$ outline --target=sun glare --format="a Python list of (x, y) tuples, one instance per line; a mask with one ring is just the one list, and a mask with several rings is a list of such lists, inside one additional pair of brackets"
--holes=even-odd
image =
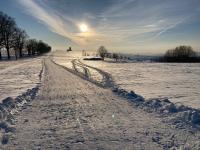
[(83, 32), (87, 32), (88, 30), (88, 26), (85, 24), (81, 24), (79, 27), (80, 31)]

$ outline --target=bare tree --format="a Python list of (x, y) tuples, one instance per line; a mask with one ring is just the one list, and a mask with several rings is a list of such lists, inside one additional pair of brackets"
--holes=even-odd
[(98, 50), (98, 53), (103, 60), (104, 60), (105, 56), (106, 55), (108, 51), (107, 50), (104, 46), (100, 46)]
[(2, 58), (2, 54), (1, 53), (2, 47), (0, 45), (0, 61)]
[(30, 39), (26, 42), (26, 46), (28, 53), (29, 56), (32, 55), (34, 56), (37, 51), (38, 45), (38, 41), (35, 39)]
[(179, 62), (183, 62), (192, 61), (192, 59), (196, 59), (197, 55), (197, 53), (191, 48), (193, 47), (187, 46), (180, 46), (178, 47), (174, 48), (176, 49), (169, 50), (165, 53), (164, 58), (165, 61)]
[(178, 47), (174, 48), (176, 49), (169, 50), (166, 52), (165, 57), (183, 57), (181, 58), (185, 57), (184, 58), (188, 57), (192, 57), (196, 55), (197, 54), (193, 51), (192, 47), (188, 46), (180, 46)]
[(26, 47), (29, 57), (30, 55), (41, 54), (46, 53), (50, 51), (51, 51), (51, 47), (47, 44), (42, 41), (38, 41), (35, 39), (29, 39), (28, 41), (26, 40), (28, 36), (27, 35), (25, 31), (17, 27), (17, 26), (14, 19), (12, 18), (0, 11), (0, 60), (1, 58), (1, 50), (6, 48), (7, 52), (8, 59), (10, 59), (10, 50), (12, 49), (14, 50), (16, 59), (23, 56), (23, 48)]
[(0, 32), (1, 42), (1, 47), (2, 47), (6, 48), (7, 52), (8, 59), (10, 59), (10, 49), (14, 46), (13, 43), (13, 39), (15, 32), (16, 24), (14, 19), (1, 12), (0, 15), (1, 16), (0, 19), (1, 17), (0, 23), (1, 21), (0, 25), (1, 24)]
[(25, 43), (28, 36), (25, 31), (19, 28), (16, 28), (14, 39), (14, 44), (15, 56), (17, 56), (19, 52), (19, 57), (22, 57), (23, 54), (22, 51), (25, 46)]
[(1, 11), (0, 13), (0, 59), (1, 61), (2, 57), (1, 51), (3, 47), (3, 33), (2, 35), (4, 22), (5, 17), (4, 19), (4, 15)]

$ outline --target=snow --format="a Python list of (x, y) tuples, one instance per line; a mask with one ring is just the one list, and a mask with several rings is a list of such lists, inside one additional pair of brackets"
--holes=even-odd
[[(200, 133), (195, 127), (199, 125), (200, 121), (200, 110), (193, 109), (172, 103), (167, 99), (154, 99), (146, 101), (135, 92), (137, 90), (134, 83), (139, 87), (138, 82), (144, 83), (143, 88), (145, 94), (154, 89), (156, 84), (160, 89), (167, 82), (171, 84), (173, 76), (167, 77), (166, 72), (175, 71), (176, 82), (180, 84), (180, 79), (185, 78), (184, 73), (180, 68), (189, 68), (191, 74), (196, 74), (192, 70), (196, 70), (193, 65), (180, 67), (180, 64), (129, 63), (114, 63), (78, 60), (82, 58), (79, 52), (68, 52), (57, 51), (44, 58), (41, 64), (41, 58), (35, 59), (31, 59), (27, 61), (10, 65), (9, 64), (0, 71), (2, 85), (3, 81), (8, 84), (0, 91), (10, 91), (9, 96), (13, 93), (19, 96), (20, 90), (13, 88), (14, 86), (22, 88), (24, 90), (38, 83), (40, 70), (44, 70), (42, 73), (42, 82), (34, 88), (26, 91), (15, 99), (11, 98), (7, 98), (2, 101), (0, 117), (7, 120), (0, 121), (0, 128), (2, 132), (0, 138), (1, 140), (0, 149), (100, 149), (185, 149), (186, 147), (196, 149), (200, 147), (199, 137)], [(85, 75), (89, 71), (89, 79), (85, 78), (79, 78), (79, 73)], [(116, 83), (112, 83), (111, 73)], [(129, 85), (132, 91), (127, 93)], [(95, 67), (90, 67), (84, 64), (85, 63)], [(90, 83), (93, 78), (96, 82)], [(74, 69), (78, 69), (78, 73), (74, 71)], [(114, 86), (116, 84), (120, 85), (120, 87)], [(148, 113), (150, 112), (159, 112), (157, 113)], [(103, 85), (101, 87), (95, 85)], [(133, 83), (129, 84), (130, 80)], [(112, 92), (109, 88), (112, 87)], [(157, 97), (156, 94), (152, 95)], [(193, 125), (193, 127), (188, 126)]]
[(17, 60), (12, 60), (8, 61), (4, 60), (5, 61), (0, 61), (0, 72), (4, 69), (8, 68), (13, 67), (16, 65), (22, 64), (31, 61), (28, 59), (18, 59), (20, 60), (15, 61)]
[(30, 89), (36, 86), (39, 82), (39, 74), (42, 68), (41, 58), (32, 58), (30, 59), (25, 59), (17, 61), (1, 61), (0, 64), (0, 101), (8, 97), (10, 97), (14, 98), (26, 91), (28, 89)]
[[(0, 143), (0, 149), (84, 149), (153, 149), (183, 149), (186, 147), (197, 149), (199, 148), (200, 144), (198, 139), (200, 134), (198, 130), (192, 130), (189, 132), (185, 128), (180, 130), (168, 124), (163, 122), (163, 118), (155, 116), (154, 114), (143, 111), (128, 101), (114, 94), (108, 89), (101, 88), (69, 72), (64, 68), (57, 65), (48, 58), (44, 60), (44, 71), (43, 80), (39, 94), (36, 99), (27, 103), (18, 114), (14, 115), (13, 125), (15, 132), (9, 131), (2, 136), (8, 136), (6, 144), (2, 145)], [(2, 130), (7, 130), (9, 126), (7, 127), (3, 124)]]
[[(158, 96), (155, 94), (164, 94), (159, 90), (162, 90), (162, 83), (168, 83), (173, 86), (173, 84), (169, 82), (170, 80), (162, 77), (167, 73), (164, 69), (157, 70), (157, 67), (154, 71), (148, 70), (154, 68), (149, 66), (161, 65), (159, 66), (163, 67), (162, 65), (169, 65), (168, 70), (172, 70), (170, 65), (180, 68), (180, 64), (148, 63), (116, 63), (109, 61), (103, 61), (99, 62), (95, 61), (85, 61), (84, 57), (80, 61), (80, 54), (78, 57), (78, 51), (75, 58), (71, 60), (66, 59), (62, 54), (63, 60), (69, 64), (72, 63), (71, 65), (65, 66), (65, 64), (60, 62), (59, 59), (53, 59), (56, 63), (62, 66), (69, 67), (66, 69), (75, 74), (101, 87), (108, 88), (112, 88), (113, 93), (118, 96), (127, 99), (132, 102), (135, 106), (140, 108), (148, 112), (155, 112), (159, 115), (165, 116), (168, 115), (172, 117), (173, 122), (181, 121), (177, 124), (176, 122), (177, 126), (181, 126), (186, 123), (191, 124), (200, 124), (200, 109), (194, 109), (200, 107), (192, 101), (187, 103), (183, 101), (182, 96), (178, 97), (181, 101), (175, 101), (177, 97), (173, 99), (167, 96)], [(143, 79), (138, 78), (143, 74), (148, 75), (146, 80), (148, 80), (143, 84), (147, 84), (155, 86), (153, 81), (157, 79), (157, 86), (161, 89), (157, 89), (159, 93), (151, 94), (156, 97), (145, 98), (139, 94), (132, 91), (133, 86), (131, 85), (131, 89), (127, 89), (127, 85), (130, 85), (129, 83), (133, 76), (137, 79), (143, 83)], [(136, 75), (132, 72), (133, 70), (127, 68), (134, 64), (143, 65), (138, 68), (137, 73), (140, 75)], [(177, 69), (172, 72), (176, 73), (175, 80), (172, 76), (169, 78), (174, 80), (173, 82), (177, 80), (178, 73)], [(142, 87), (140, 88), (148, 94), (149, 91), (148, 87)], [(177, 94), (175, 90), (174, 93), (168, 93), (171, 97)], [(120, 77), (123, 84), (119, 84), (119, 80), (116, 76)], [(186, 72), (181, 72), (179, 76), (183, 77)], [(153, 73), (155, 74), (150, 76), (155, 77), (153, 78), (149, 78), (149, 71), (151, 75)], [(187, 65), (191, 65), (188, 67), (192, 68), (194, 64), (184, 64)], [(103, 67), (106, 72), (99, 68)], [(145, 68), (146, 66), (146, 70), (142, 70), (141, 68)], [(187, 69), (184, 65), (182, 68)], [(107, 72), (111, 73), (112, 73), (112, 77), (110, 73), (109, 75)], [(182, 85), (184, 85), (185, 81), (183, 81)], [(56, 53), (53, 55), (55, 56), (58, 54)], [(156, 74), (158, 78), (155, 79)], [(108, 68), (108, 64), (111, 65)], [(126, 65), (124, 66), (118, 66), (120, 65)], [(124, 68), (126, 70), (123, 72)], [(192, 94), (188, 96), (193, 96)], [(182, 84), (180, 83), (175, 85)], [(135, 68), (137, 69), (137, 65)], [(160, 74), (163, 73), (164, 75)]]
[(87, 64), (104, 70), (111, 74), (118, 85), (123, 88), (127, 90), (133, 90), (147, 99), (152, 98), (167, 98), (174, 102), (180, 102), (186, 105), (192, 106), (193, 107), (200, 108), (200, 64), (196, 63), (197, 64), (178, 64), (156, 63), (116, 63), (96, 62), (82, 61)]
[(73, 67), (72, 63), (70, 62), (75, 59), (79, 59), (82, 58), (81, 53), (80, 51), (76, 52), (73, 51), (69, 52), (58, 50), (54, 52), (52, 52), (52, 57), (53, 61), (54, 61), (59, 64), (69, 68), (72, 69)]
[[(73, 66), (71, 62), (74, 59), (81, 59), (81, 62), (88, 65), (105, 71), (112, 75), (113, 79), (117, 85), (126, 90), (129, 91), (133, 90), (136, 93), (143, 96), (146, 99), (159, 98), (168, 99), (175, 103), (179, 103), (196, 108), (200, 108), (200, 63), (138, 63), (112, 63), (101, 61), (84, 61), (80, 51), (67, 53), (60, 51), (54, 56), (54, 61), (59, 64), (67, 67), (73, 70)], [(90, 73), (92, 77), (99, 81), (103, 80), (102, 79), (97, 71), (91, 68)]]

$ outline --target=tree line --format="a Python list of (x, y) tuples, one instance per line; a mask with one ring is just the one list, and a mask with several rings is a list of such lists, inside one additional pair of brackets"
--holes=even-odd
[(102, 59), (103, 60), (106, 58), (114, 59), (115, 61), (122, 60), (130, 60), (130, 58), (126, 56), (121, 55), (117, 53), (112, 53), (108, 52), (108, 50), (104, 47), (106, 46), (100, 46), (97, 51), (98, 54)]
[[(198, 53), (199, 52), (194, 51), (192, 47), (191, 46), (187, 46), (181, 45), (183, 46), (179, 46), (173, 49), (167, 50), (166, 52), (163, 56), (159, 57), (151, 58), (150, 62), (151, 61), (160, 62), (181, 62), (190, 63), (200, 62), (200, 57)], [(97, 51), (99, 56), (104, 60), (106, 58), (114, 59), (115, 61), (122, 60), (134, 60), (129, 57), (125, 56), (115, 53), (109, 53), (107, 49), (103, 46), (100, 46)]]
[(51, 51), (51, 47), (47, 44), (40, 40), (41, 41), (39, 41), (35, 39), (28, 39), (29, 37), (26, 32), (26, 31), (17, 26), (15, 19), (0, 11), (0, 61), (2, 58), (2, 50), (6, 50), (8, 60), (9, 59), (11, 58), (11, 50), (15, 52), (14, 53), (16, 59), (20, 58), (24, 56), (31, 56), (40, 55), (47, 52)]
[(186, 46), (182, 45), (184, 46), (180, 46), (173, 49), (168, 50), (164, 55), (164, 56), (160, 58), (160, 61), (163, 62), (200, 62), (200, 58), (197, 53), (198, 52), (195, 52), (191, 46)]

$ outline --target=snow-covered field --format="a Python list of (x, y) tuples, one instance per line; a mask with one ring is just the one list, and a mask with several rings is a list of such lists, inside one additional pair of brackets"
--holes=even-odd
[(42, 68), (41, 58), (34, 58), (32, 59), (27, 59), (16, 61), (1, 61), (0, 64), (0, 101), (6, 98), (7, 97), (12, 97), (14, 98), (19, 95), (26, 91), (27, 89), (32, 88), (37, 84), (39, 83), (39, 74)]
[[(176, 105), (166, 100), (162, 101), (155, 99), (147, 101), (137, 95), (133, 92), (129, 92), (115, 87), (111, 91), (109, 87), (114, 87), (111, 77), (106, 71), (112, 74), (116, 83), (127, 90), (129, 85), (131, 90), (135, 88), (134, 83), (138, 80), (145, 85), (140, 87), (147, 93), (154, 88), (157, 89), (152, 85), (156, 85), (160, 88), (159, 93), (154, 92), (155, 97), (162, 92), (161, 89), (166, 81), (171, 85), (172, 81), (162, 75), (167, 73), (161, 69), (162, 65), (168, 65), (168, 70), (176, 71), (176, 76), (170, 78), (175, 78), (178, 85), (178, 76), (184, 76), (185, 72), (178, 73), (180, 66), (176, 65), (174, 70), (171, 68), (170, 64), (154, 64), (126, 63), (126, 64), (86, 61), (81, 60), (80, 54), (72, 52), (68, 53), (59, 51), (51, 54), (43, 60), (44, 73), (42, 73), (42, 79), (41, 86), (37, 86), (33, 91), (27, 90), (25, 96), (18, 96), (14, 103), (9, 97), (0, 107), (5, 108), (0, 111), (0, 117), (7, 120), (4, 122), (0, 122), (0, 127), (2, 132), (0, 132), (0, 149), (153, 149), (199, 149), (200, 145), (199, 139), (200, 135), (198, 128), (200, 124), (200, 111), (180, 105)], [(13, 93), (19, 93), (18, 88), (25, 89), (30, 88), (25, 85), (33, 85), (37, 83), (38, 79), (38, 75), (41, 69), (41, 59), (31, 59), (27, 62), (9, 66), (1, 70), (1, 85), (4, 84), (4, 88), (0, 90), (5, 92), (10, 90), (9, 96)], [(96, 74), (102, 75), (105, 84), (93, 81), (93, 76), (97, 80), (101, 80)], [(9, 118), (11, 110), (13, 115), (11, 119)], [(84, 64), (85, 63), (96, 67), (91, 67)], [(88, 78), (84, 72), (89, 72)], [(39, 89), (39, 92), (36, 99), (34, 99)], [(153, 80), (157, 80), (157, 84), (154, 84)], [(137, 76), (133, 73), (137, 71)], [(134, 82), (129, 84), (130, 80)], [(194, 80), (190, 85), (194, 84)], [(149, 84), (149, 87), (144, 86)], [(134, 70), (137, 68), (141, 70)]]
[(195, 107), (200, 108), (200, 64), (176, 64), (154, 63), (108, 63), (102, 62), (82, 61), (87, 64), (104, 70), (111, 74), (118, 85), (123, 88), (127, 90), (133, 90), (137, 93), (147, 98), (167, 98), (174, 102), (180, 102), (187, 105)]
[[(178, 121), (176, 120), (176, 126), (166, 123), (167, 119), (170, 121), (176, 113), (169, 114), (168, 118), (162, 118), (143, 110), (132, 103), (115, 94), (109, 89), (104, 89), (82, 79), (70, 72), (65, 68), (57, 65), (47, 58), (48, 59), (44, 59), (44, 71), (41, 88), (36, 99), (28, 102), (18, 113), (13, 115), (13, 119), (12, 124), (1, 124), (2, 130), (10, 133), (3, 133), (2, 139), (2, 146), (0, 143), (0, 149), (53, 149), (79, 149), (83, 150), (98, 149), (106, 149), (110, 150), (117, 149), (144, 149), (148, 150), (187, 149), (199, 149), (200, 145), (199, 139), (200, 135), (199, 131), (195, 129), (188, 131), (186, 127)], [(198, 118), (200, 115), (192, 113), (191, 118)], [(180, 125), (181, 129), (177, 129)]]
[[(186, 64), (188, 63), (183, 64), (175, 63), (111, 63), (99, 61), (88, 61), (80, 60), (85, 64), (101, 69), (111, 74), (114, 80), (120, 87), (130, 91), (131, 90), (135, 91), (136, 93), (141, 95), (147, 99), (152, 98), (167, 98), (171, 101), (176, 103), (177, 102), (183, 103), (185, 105), (191, 106), (196, 108), (200, 108), (200, 63), (192, 64), (194, 63)], [(72, 68), (71, 60), (76, 59), (81, 59), (81, 52), (74, 52), (68, 53), (60, 51), (56, 53), (56, 57), (53, 59), (58, 63), (67, 67)]]

